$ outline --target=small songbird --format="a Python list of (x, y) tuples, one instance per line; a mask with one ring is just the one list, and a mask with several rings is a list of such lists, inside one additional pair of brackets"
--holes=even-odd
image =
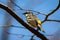
[(31, 12), (25, 12), (24, 15), (26, 16), (26, 20), (28, 24), (29, 24), (33, 27), (36, 27), (38, 29), (36, 30), (41, 30), (43, 33), (44, 31), (41, 25), (41, 21)]

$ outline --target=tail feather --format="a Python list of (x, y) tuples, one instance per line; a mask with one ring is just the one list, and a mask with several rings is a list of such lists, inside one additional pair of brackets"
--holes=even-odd
[(40, 30), (45, 33), (45, 32), (41, 25), (38, 25), (38, 30)]

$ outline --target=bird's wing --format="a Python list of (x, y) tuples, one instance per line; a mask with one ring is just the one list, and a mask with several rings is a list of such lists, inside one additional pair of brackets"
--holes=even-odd
[(36, 27), (37, 27), (36, 22), (37, 21), (33, 20), (31, 22), (31, 20), (28, 22), (31, 26)]
[(35, 20), (36, 20), (37, 23), (41, 25), (41, 21), (34, 15), (33, 15)]

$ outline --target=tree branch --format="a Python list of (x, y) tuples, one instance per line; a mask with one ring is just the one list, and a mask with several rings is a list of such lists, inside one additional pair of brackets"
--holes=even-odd
[(60, 20), (52, 20), (48, 19), (45, 21), (49, 21), (60, 22)]
[(36, 30), (34, 29), (22, 20), (14, 11), (5, 5), (1, 3), (0, 4), (0, 8), (4, 9), (6, 11), (12, 16), (20, 23), (26, 28), (33, 33), (38, 37), (42, 39), (43, 40), (48, 40), (44, 35), (40, 33)]
[(45, 18), (42, 22), (43, 23), (47, 20), (50, 15), (51, 15), (60, 8), (60, 0), (59, 0), (59, 4), (58, 5), (54, 10), (47, 14)]

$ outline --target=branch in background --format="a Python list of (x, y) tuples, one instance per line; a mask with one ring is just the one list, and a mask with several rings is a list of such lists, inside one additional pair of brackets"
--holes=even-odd
[(35, 35), (33, 34), (30, 39), (31, 40), (35, 40), (33, 39)]
[(26, 11), (30, 11), (38, 13), (38, 14), (35, 14), (37, 15), (40, 14), (45, 15), (47, 15), (40, 12), (32, 10), (26, 9), (24, 9), (19, 6), (15, 3), (14, 4), (13, 0), (12, 1), (10, 0), (8, 1), (12, 3), (19, 8), (21, 10)]
[(14, 35), (18, 37), (19, 38), (26, 37), (24, 36), (31, 37), (31, 35), (20, 34), (10, 33), (6, 31), (5, 32), (10, 35)]
[(21, 24), (30, 31), (38, 37), (42, 39), (43, 40), (48, 40), (44, 35), (40, 33), (36, 30), (34, 29), (22, 20), (14, 11), (5, 5), (1, 3), (0, 4), (0, 8), (4, 9), (6, 11), (13, 17)]
[(4, 26), (0, 26), (0, 28), (6, 28), (6, 26), (11, 27), (20, 28), (27, 29), (21, 26), (11, 25), (2, 25)]
[(60, 22), (60, 20), (54, 20), (48, 19), (45, 21), (49, 21)]
[(25, 28), (20, 26), (10, 25), (11, 27), (22, 28), (27, 29)]
[[(20, 34), (10, 33), (5, 31), (7, 34), (14, 35), (18, 37), (18, 38), (27, 37), (31, 37), (30, 40), (35, 40), (34, 37), (36, 35), (32, 34), (34, 35), (30, 35)], [(4, 26), (0, 26), (0, 28), (6, 28), (6, 26), (11, 27), (19, 28), (26, 29), (26, 28), (20, 26), (12, 25), (2, 25)], [(55, 36), (52, 34), (48, 34), (50, 35), (46, 34), (46, 36)]]
[(43, 24), (48, 18), (48, 17), (58, 10), (60, 6), (60, 0), (59, 3), (57, 7), (48, 14), (47, 14), (45, 18), (42, 22)]

